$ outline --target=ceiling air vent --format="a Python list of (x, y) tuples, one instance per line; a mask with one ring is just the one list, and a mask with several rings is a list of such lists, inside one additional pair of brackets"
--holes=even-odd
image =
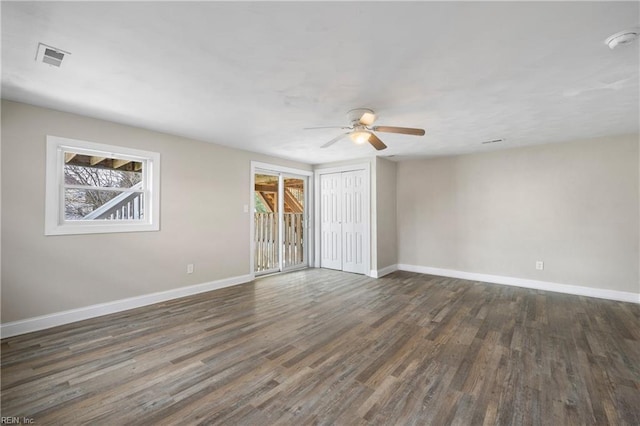
[(501, 139), (499, 139), (489, 140), (481, 142), (481, 144), (490, 144), (503, 142), (505, 139), (503, 138)]
[(60, 67), (66, 55), (70, 55), (70, 53), (60, 49), (41, 43), (39, 43), (36, 57), (36, 61), (45, 63), (52, 66)]

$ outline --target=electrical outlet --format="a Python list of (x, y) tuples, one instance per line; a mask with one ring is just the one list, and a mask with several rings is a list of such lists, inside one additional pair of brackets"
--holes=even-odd
[(536, 266), (536, 270), (543, 270), (544, 268), (544, 262), (542, 261), (536, 261), (535, 268)]
[(194, 264), (188, 264), (187, 267), (187, 274), (192, 274), (194, 270)]

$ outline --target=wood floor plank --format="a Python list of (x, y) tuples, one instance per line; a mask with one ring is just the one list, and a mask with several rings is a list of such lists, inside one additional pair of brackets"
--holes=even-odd
[(198, 424), (369, 425), (391, 424), (522, 425), (640, 425), (640, 305), (397, 271), (380, 279), (328, 270), (310, 269), (262, 278), (249, 283), (2, 340), (0, 361), (2, 416), (32, 417), (37, 424), (148, 425)]

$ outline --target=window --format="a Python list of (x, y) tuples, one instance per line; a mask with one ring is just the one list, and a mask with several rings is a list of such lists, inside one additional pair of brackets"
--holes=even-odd
[(63, 138), (54, 136), (47, 136), (45, 228), (45, 235), (149, 231), (159, 230), (159, 177), (160, 155), (157, 153)]

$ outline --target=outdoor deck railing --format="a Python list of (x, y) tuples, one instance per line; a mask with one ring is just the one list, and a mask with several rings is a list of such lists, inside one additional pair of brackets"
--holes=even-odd
[[(278, 241), (278, 214), (273, 212), (267, 213), (255, 213), (255, 232), (254, 236), (255, 246), (255, 271), (258, 272), (272, 270), (278, 268), (279, 264), (278, 258), (279, 254)], [(283, 218), (284, 237), (283, 246), (283, 263), (284, 267), (288, 267), (304, 263), (304, 254), (303, 250), (304, 236), (304, 228), (303, 213), (284, 213)]]
[[(123, 192), (84, 217), (84, 219), (88, 219), (95, 220), (99, 219), (114, 220), (138, 220), (142, 219), (144, 210), (143, 201), (143, 194), (140, 192)], [(142, 188), (142, 183), (138, 183), (129, 189), (138, 190)]]

